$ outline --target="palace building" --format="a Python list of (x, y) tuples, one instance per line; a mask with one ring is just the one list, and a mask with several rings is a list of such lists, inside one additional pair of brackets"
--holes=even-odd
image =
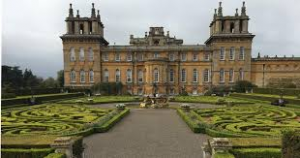
[(122, 82), (125, 91), (137, 95), (157, 93), (174, 95), (178, 94), (183, 90), (193, 95), (202, 94), (212, 86), (228, 86), (232, 85), (239, 80), (247, 80), (261, 87), (265, 86), (269, 79), (273, 78), (300, 77), (300, 57), (252, 57), (252, 42), (255, 36), (248, 31), (250, 19), (246, 12), (246, 8), (245, 3), (243, 3), (240, 14), (237, 8), (235, 15), (229, 16), (223, 15), (222, 6), (221, 1), (217, 10), (216, 8), (210, 26), (210, 35), (203, 45), (185, 45), (182, 39), (171, 37), (169, 31), (165, 32), (164, 27), (150, 27), (149, 31), (145, 33), (144, 37), (136, 37), (130, 34), (129, 45), (109, 45), (109, 42), (105, 40), (104, 27), (98, 10), (97, 14), (93, 3), (90, 17), (81, 17), (78, 10), (74, 16), (72, 4), (70, 4), (69, 14), (65, 21), (67, 25), (67, 32), (60, 37), (63, 42), (64, 69), (65, 87), (74, 88), (87, 88), (96, 83), (109, 82)]

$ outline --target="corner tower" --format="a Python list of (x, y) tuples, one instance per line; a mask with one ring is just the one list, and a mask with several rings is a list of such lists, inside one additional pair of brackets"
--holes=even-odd
[(81, 17), (78, 9), (75, 17), (72, 6), (70, 3), (69, 14), (65, 21), (66, 21), (66, 33), (59, 37), (63, 40), (64, 67), (65, 87), (75, 88), (82, 87), (88, 87), (95, 83), (100, 81), (101, 77), (101, 68), (100, 51), (101, 47), (109, 45), (108, 44), (104, 37), (104, 26), (101, 21), (99, 9), (96, 16), (96, 12), (93, 2), (90, 17)]
[(222, 2), (219, 2), (219, 8), (214, 11), (213, 20), (210, 25), (210, 37), (205, 43), (212, 51), (212, 66), (211, 64), (212, 73), (211, 77), (212, 85), (228, 85), (232, 84), (236, 81), (241, 80), (246, 80), (251, 81), (251, 59), (252, 41), (254, 37), (248, 30), (250, 17), (246, 13), (246, 7), (244, 1), (241, 10), (240, 15), (237, 8), (234, 16), (224, 16), (223, 13)]

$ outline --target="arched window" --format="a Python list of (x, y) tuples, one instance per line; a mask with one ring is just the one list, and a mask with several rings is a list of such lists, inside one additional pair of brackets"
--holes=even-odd
[(89, 48), (89, 61), (93, 61), (94, 60), (94, 56), (93, 49), (91, 48)]
[(127, 82), (130, 83), (132, 82), (132, 71), (133, 70), (129, 69), (127, 71)]
[(239, 80), (244, 80), (244, 72), (242, 68), (240, 68), (239, 71)]
[(197, 69), (193, 69), (193, 82), (198, 82), (198, 73)]
[(236, 48), (232, 47), (230, 49), (229, 59), (232, 60), (234, 60), (235, 54), (235, 49)]
[(209, 82), (210, 80), (210, 71), (207, 69), (204, 70), (204, 76), (203, 74), (204, 78), (204, 82)]
[(70, 50), (70, 61), (72, 62), (76, 61), (76, 59), (75, 50), (73, 46)]
[(106, 68), (104, 71), (104, 73), (103, 78), (104, 76), (103, 81), (105, 82), (109, 82), (109, 72)]
[(243, 51), (245, 51), (244, 47), (240, 47), (239, 60), (244, 60), (245, 52)]
[(120, 82), (121, 81), (120, 76), (120, 70), (118, 69), (116, 69), (115, 76), (115, 80), (116, 82)]
[(94, 74), (93, 70), (90, 70), (89, 75), (89, 82), (92, 83), (94, 82)]
[(140, 70), (138, 70), (138, 82), (141, 82), (139, 83), (143, 82), (143, 72), (140, 68)]
[(84, 70), (81, 70), (80, 73), (80, 82), (83, 83), (85, 82), (85, 74)]
[(169, 81), (172, 82), (174, 82), (174, 70), (172, 69), (170, 69), (170, 70), (169, 74), (170, 73), (169, 77)]
[(85, 57), (84, 56), (84, 48), (81, 47), (80, 50), (79, 55), (79, 59), (80, 61), (84, 61)]
[(70, 73), (70, 79), (71, 83), (77, 82), (76, 81), (76, 74), (75, 70), (72, 70)]
[(181, 72), (181, 80), (182, 82), (186, 82), (186, 69), (182, 69)]
[(229, 71), (229, 82), (234, 82), (234, 71), (235, 70), (231, 69)]
[(154, 82), (157, 82), (155, 83), (159, 82), (159, 72), (157, 68), (155, 68), (154, 71)]
[(225, 72), (223, 68), (221, 69), (220, 70), (220, 82), (225, 82)]

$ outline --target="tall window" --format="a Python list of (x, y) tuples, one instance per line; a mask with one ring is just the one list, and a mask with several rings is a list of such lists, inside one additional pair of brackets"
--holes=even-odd
[(170, 69), (170, 70), (169, 74), (170, 72), (169, 76), (169, 80), (170, 82), (174, 82), (174, 70), (172, 69)]
[(239, 80), (244, 80), (244, 72), (242, 68), (240, 68), (239, 71)]
[(104, 71), (104, 75), (102, 76), (104, 76), (103, 81), (105, 82), (109, 82), (109, 72), (106, 68)]
[(143, 70), (139, 69), (141, 70), (138, 70), (138, 82), (142, 83), (143, 81)]
[(94, 82), (94, 74), (93, 70), (90, 70), (89, 75), (89, 82), (92, 83)]
[(154, 58), (159, 58), (159, 52), (155, 52), (154, 54)]
[(91, 48), (89, 48), (89, 61), (93, 61), (94, 60), (94, 56), (93, 49)]
[(120, 70), (118, 68), (115, 73), (115, 80), (116, 82), (120, 82), (121, 81), (120, 78)]
[(83, 83), (85, 82), (85, 74), (84, 70), (81, 70), (80, 73), (80, 82)]
[(210, 80), (209, 76), (210, 78), (210, 71), (207, 69), (204, 70), (204, 76), (203, 74), (204, 78), (204, 82), (209, 82)]
[(235, 49), (236, 48), (232, 47), (230, 49), (229, 59), (232, 60), (234, 60), (235, 54)]
[(225, 73), (224, 69), (220, 69), (220, 82), (225, 82)]
[(79, 55), (79, 59), (80, 61), (84, 61), (85, 57), (84, 56), (84, 48), (81, 47), (80, 50)]
[(120, 61), (121, 57), (120, 58), (120, 53), (118, 52), (116, 53), (115, 54), (115, 61)]
[(127, 82), (130, 83), (132, 82), (132, 71), (133, 70), (129, 69), (127, 71)]
[(169, 55), (169, 59), (170, 61), (174, 61), (174, 53), (170, 53)]
[(193, 82), (198, 82), (198, 73), (197, 69), (193, 69)]
[(137, 60), (139, 61), (143, 61), (143, 54), (142, 53), (138, 53), (137, 56)]
[(76, 82), (76, 73), (73, 69), (70, 73), (70, 79), (72, 83)]
[(193, 61), (198, 61), (198, 54), (197, 53), (193, 53)]
[(155, 68), (154, 71), (154, 82), (157, 82), (155, 83), (159, 82), (159, 72), (157, 68)]
[(240, 47), (239, 60), (244, 60), (245, 53), (243, 52), (245, 51), (244, 47)]
[(181, 59), (182, 61), (186, 61), (186, 53), (182, 53), (181, 55)]
[(225, 60), (225, 48), (223, 47), (221, 47), (220, 52), (220, 60)]
[(181, 72), (181, 80), (182, 82), (186, 82), (186, 69), (182, 69)]
[(108, 61), (109, 59), (108, 53), (106, 52), (104, 52), (103, 55), (103, 59), (104, 61)]
[(73, 46), (70, 50), (70, 61), (72, 62), (76, 61), (76, 59), (75, 50)]
[(132, 55), (129, 51), (129, 53), (127, 53), (127, 61), (132, 61)]
[(235, 70), (231, 69), (229, 71), (229, 82), (234, 82), (234, 71)]
[(210, 56), (208, 52), (204, 53), (204, 59), (205, 61), (209, 61), (210, 60)]

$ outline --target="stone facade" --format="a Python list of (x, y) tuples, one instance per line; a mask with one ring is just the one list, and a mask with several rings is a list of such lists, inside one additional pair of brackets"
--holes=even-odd
[(169, 31), (165, 33), (163, 27), (150, 27), (149, 32), (145, 32), (145, 36), (140, 38), (130, 35), (130, 40), (129, 45), (111, 45), (104, 39), (104, 26), (100, 17), (99, 10), (97, 15), (93, 4), (91, 17), (80, 17), (79, 12), (74, 17), (72, 6), (70, 4), (69, 15), (66, 19), (67, 29), (67, 33), (61, 36), (63, 44), (65, 82), (65, 87), (76, 88), (87, 88), (96, 83), (103, 82), (121, 82), (125, 85), (124, 90), (130, 93), (138, 95), (155, 93), (168, 94), (177, 94), (183, 91), (196, 95), (204, 92), (212, 86), (227, 85), (231, 85), (238, 80), (248, 80), (259, 86), (263, 86), (267, 84), (268, 79), (274, 77), (300, 77), (300, 58), (295, 57), (289, 58), (252, 58), (252, 41), (255, 36), (248, 31), (249, 16), (246, 13), (245, 3), (243, 3), (240, 15), (237, 8), (235, 15), (231, 16), (223, 16), (223, 9), (220, 1), (219, 8), (214, 11), (213, 20), (210, 25), (210, 36), (204, 45), (184, 45), (182, 39), (171, 37)]

